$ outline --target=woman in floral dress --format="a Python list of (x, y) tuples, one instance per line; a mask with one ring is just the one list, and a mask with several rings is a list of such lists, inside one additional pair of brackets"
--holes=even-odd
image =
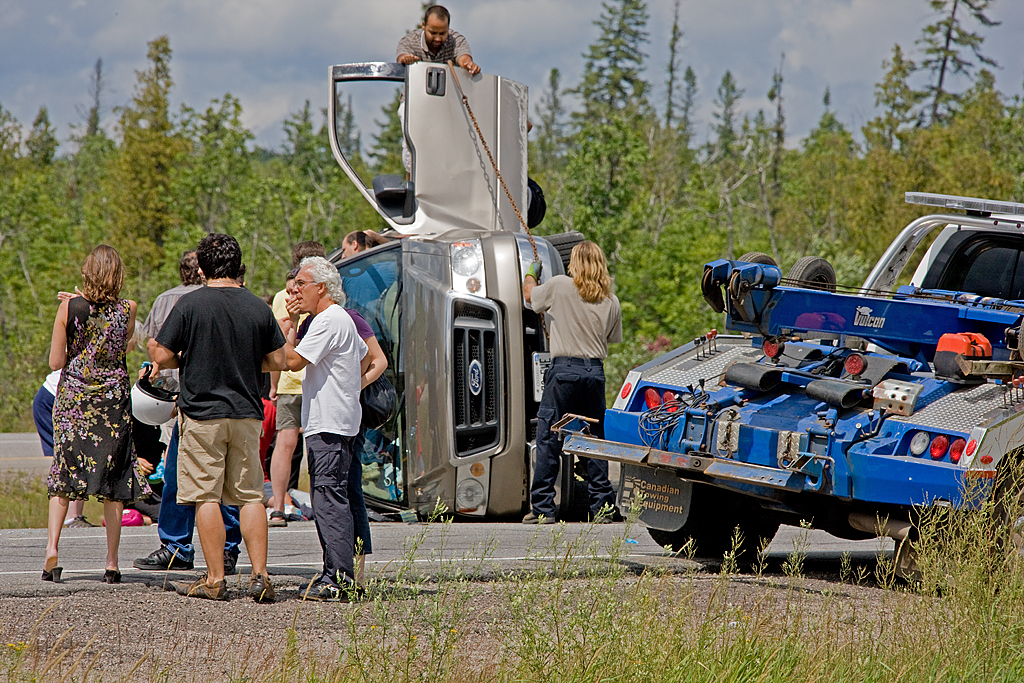
[(62, 568), (58, 566), (58, 543), (69, 501), (95, 497), (103, 502), (107, 542), (105, 582), (119, 583), (118, 553), (123, 504), (149, 494), (149, 486), (139, 470), (137, 458), (132, 445), (130, 383), (125, 361), (126, 352), (135, 327), (136, 302), (118, 298), (123, 282), (123, 264), (115, 249), (101, 244), (91, 252), (82, 266), (83, 281), (82, 294), (61, 303), (55, 320), (49, 359), (51, 369), (63, 369), (54, 404), (54, 460), (47, 483), (49, 497), (48, 540), (43, 575), (43, 581), (59, 581)]

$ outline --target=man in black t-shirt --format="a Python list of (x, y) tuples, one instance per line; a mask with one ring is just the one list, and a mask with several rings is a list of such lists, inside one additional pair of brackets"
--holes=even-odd
[(225, 532), (219, 504), (239, 505), (242, 533), (252, 566), (249, 594), (258, 602), (272, 602), (275, 594), (266, 569), (267, 543), (267, 522), (263, 504), (263, 472), (258, 453), (263, 414), (260, 390), (263, 372), (285, 368), (284, 338), (267, 304), (237, 283), (242, 255), (237, 241), (228, 235), (212, 234), (201, 240), (196, 252), (206, 285), (180, 298), (156, 337), (156, 348), (151, 355), (162, 367), (180, 367), (179, 422), (178, 503), (196, 505), (196, 525), (209, 571), (190, 585), (180, 588), (188, 596), (222, 600), (228, 598), (222, 560)]

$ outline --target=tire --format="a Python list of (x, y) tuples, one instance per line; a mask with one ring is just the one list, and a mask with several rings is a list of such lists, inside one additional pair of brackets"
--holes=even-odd
[(813, 256), (805, 256), (795, 262), (785, 277), (789, 280), (799, 282), (802, 287), (832, 292), (836, 292), (836, 277), (834, 269), (828, 261), (822, 258)]
[(565, 272), (568, 272), (569, 265), (572, 248), (579, 243), (585, 241), (585, 236), (581, 233), (576, 231), (565, 232), (542, 236), (550, 245), (556, 249), (561, 259)]
[(694, 557), (721, 560), (724, 554), (731, 550), (734, 528), (739, 527), (744, 539), (737, 559), (740, 566), (745, 568), (753, 565), (760, 548), (774, 537), (781, 523), (767, 515), (764, 510), (744, 496), (694, 482), (690, 511), (686, 524), (679, 530), (669, 531), (647, 528), (651, 538), (663, 547), (679, 551), (692, 539), (695, 545)]
[(756, 264), (778, 266), (775, 260), (768, 254), (761, 252), (748, 252), (737, 259), (738, 261)]

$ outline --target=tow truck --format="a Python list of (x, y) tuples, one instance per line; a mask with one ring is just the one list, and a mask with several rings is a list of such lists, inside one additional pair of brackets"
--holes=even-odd
[[(737, 526), (751, 548), (770, 541), (782, 523), (806, 522), (843, 539), (889, 536), (897, 542), (896, 569), (907, 578), (915, 573), (912, 545), (916, 512), (935, 505), (974, 510), (992, 495), (1020, 495), (994, 487), (999, 470), (1024, 442), (1024, 399), (1021, 325), (1024, 311), (1024, 204), (908, 191), (905, 201), (947, 209), (912, 221), (892, 242), (860, 288), (841, 290), (828, 263), (812, 257), (799, 260), (786, 278), (765, 254), (750, 254), (739, 261), (717, 260), (705, 265), (701, 286), (708, 305), (725, 315), (726, 334), (711, 332), (629, 372), (612, 407), (606, 411), (603, 440), (590, 435), (584, 419), (569, 415), (559, 423), (566, 453), (622, 463), (618, 504), (623, 515), (635, 506), (654, 541), (678, 550), (692, 540), (698, 555), (715, 556), (729, 550)], [(903, 269), (927, 241), (931, 241), (908, 284), (897, 286)]]

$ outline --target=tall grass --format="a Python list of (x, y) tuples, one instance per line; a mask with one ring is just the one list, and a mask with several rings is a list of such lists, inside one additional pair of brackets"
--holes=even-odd
[(0, 529), (31, 528), (45, 528), (47, 524), (48, 501), (45, 481), (37, 475), (31, 475), (20, 472), (0, 474)]
[[(922, 513), (914, 543), (917, 570), (913, 582), (899, 580), (892, 560), (880, 562), (874, 576), (853, 570), (848, 556), (839, 560), (840, 583), (814, 580), (804, 576), (806, 545), (801, 542), (776, 574), (759, 561), (755, 574), (737, 574), (727, 555), (718, 574), (668, 556), (639, 568), (627, 558), (630, 536), (643, 532), (628, 523), (610, 546), (598, 544), (598, 527), (586, 527), (578, 535), (569, 527), (537, 528), (527, 561), (513, 571), (495, 564), (491, 542), (474, 549), (474, 564), (449, 555), (446, 539), (458, 529), (442, 521), (441, 542), (426, 549), (427, 531), (409, 541), (392, 577), (372, 580), (367, 600), (348, 605), (320, 605), (324, 615), (341, 616), (344, 626), (330, 653), (304, 642), (294, 627), (286, 630), (277, 641), (276, 665), (245, 673), (245, 681), (299, 682), (372, 681), (407, 683), (418, 681), (470, 682), (573, 681), (659, 682), (832, 681), (905, 682), (1024, 681), (1024, 572), (1011, 532), (1024, 516), (1020, 499), (1024, 484), (1016, 469), (1000, 479), (1001, 494), (970, 514), (939, 508)], [(92, 680), (80, 652), (36, 651), (29, 640), (0, 654), (0, 674), (11, 680)], [(411, 560), (427, 555), (435, 564), (427, 571)]]
[[(45, 477), (37, 474), (29, 474), (22, 472), (7, 472), (0, 475), (0, 529), (43, 528), (47, 527), (48, 499)], [(98, 524), (102, 518), (102, 504), (94, 499), (88, 499), (84, 507), (84, 516), (92, 522)]]

